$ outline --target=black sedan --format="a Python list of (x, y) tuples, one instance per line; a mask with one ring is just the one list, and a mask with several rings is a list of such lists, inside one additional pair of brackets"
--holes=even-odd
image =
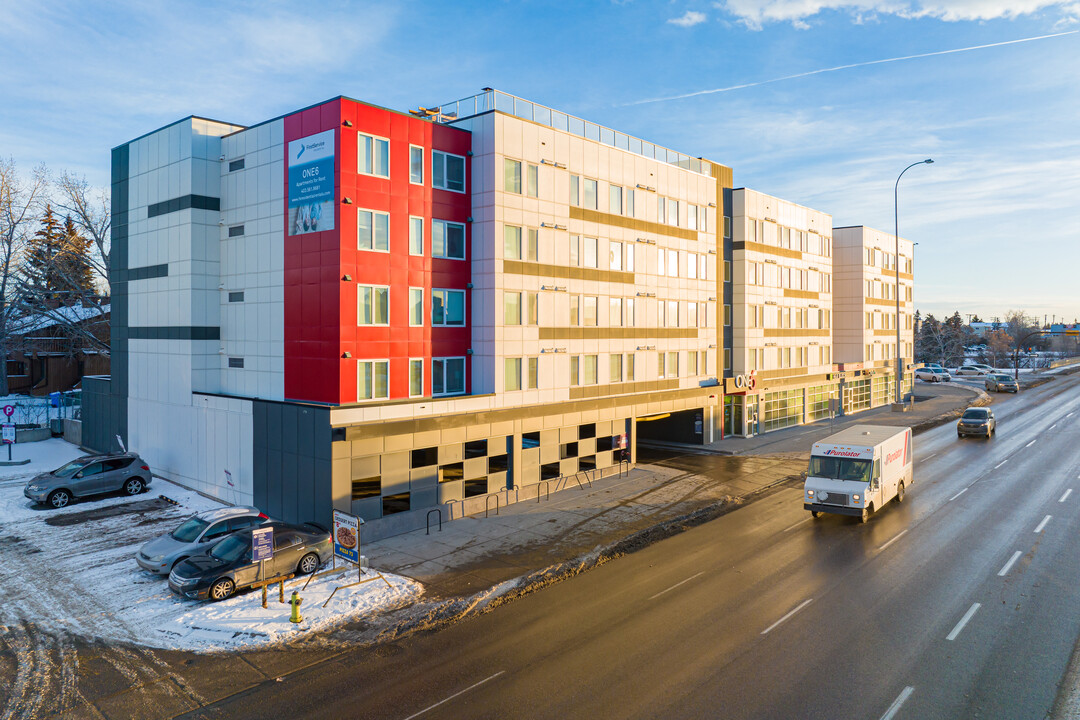
[(169, 588), (183, 597), (201, 599), (224, 600), (237, 591), (265, 579), (291, 574), (311, 574), (333, 557), (333, 545), (330, 532), (315, 523), (297, 525), (281, 522), (263, 524), (259, 529), (273, 528), (273, 557), (265, 561), (264, 574), (260, 575), (260, 563), (252, 561), (252, 529), (243, 530), (230, 535), (216, 544), (203, 554), (193, 556), (177, 564), (169, 574)]

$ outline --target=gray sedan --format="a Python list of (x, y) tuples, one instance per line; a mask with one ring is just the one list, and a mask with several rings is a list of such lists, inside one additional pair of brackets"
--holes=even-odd
[(135, 495), (145, 491), (151, 483), (152, 477), (148, 464), (134, 452), (105, 455), (94, 455), (80, 457), (51, 472), (40, 474), (28, 482), (24, 489), (24, 496), (36, 503), (56, 508), (62, 508), (68, 505), (72, 499), (123, 490), (127, 495)]
[(167, 575), (175, 564), (189, 557), (203, 553), (229, 534), (256, 526), (269, 521), (269, 517), (254, 507), (241, 506), (217, 508), (201, 512), (188, 518), (174, 530), (144, 544), (136, 555), (136, 561), (143, 569), (159, 574)]

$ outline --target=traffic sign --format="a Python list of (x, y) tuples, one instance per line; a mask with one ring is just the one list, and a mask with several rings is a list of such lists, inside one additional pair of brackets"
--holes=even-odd
[(252, 559), (256, 562), (260, 562), (272, 558), (273, 554), (273, 527), (263, 527), (252, 530)]
[(14, 406), (9, 404), (4, 406), (3, 409), (4, 414), (9, 418), (14, 414), (15, 408)]
[(4, 423), (2, 426), (2, 444), (12, 444), (16, 442), (16, 438), (15, 431), (16, 431), (15, 424), (11, 423)]

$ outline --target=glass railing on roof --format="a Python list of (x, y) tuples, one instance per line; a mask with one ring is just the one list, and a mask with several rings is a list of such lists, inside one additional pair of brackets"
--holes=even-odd
[(431, 118), (442, 123), (452, 123), (465, 118), (494, 110), (574, 134), (595, 141), (711, 177), (710, 165), (698, 158), (691, 157), (530, 101), (496, 90), (486, 90), (476, 95), (457, 101), (443, 104)]

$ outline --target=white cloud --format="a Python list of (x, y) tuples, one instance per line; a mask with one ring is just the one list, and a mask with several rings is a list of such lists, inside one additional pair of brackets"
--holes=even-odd
[(703, 12), (688, 10), (680, 17), (668, 19), (667, 23), (676, 25), (682, 27), (691, 27), (706, 21), (706, 16)]
[(761, 29), (765, 24), (775, 22), (789, 22), (800, 28), (807, 27), (806, 20), (824, 11), (830, 10), (849, 13), (857, 23), (875, 15), (893, 15), (905, 18), (937, 18), (948, 22), (999, 19), (1012, 19), (1046, 10), (1055, 11), (1065, 23), (1076, 22), (1080, 17), (1080, 4), (1072, 0), (761, 0), (724, 0), (713, 5), (735, 16), (738, 20), (751, 29)]

